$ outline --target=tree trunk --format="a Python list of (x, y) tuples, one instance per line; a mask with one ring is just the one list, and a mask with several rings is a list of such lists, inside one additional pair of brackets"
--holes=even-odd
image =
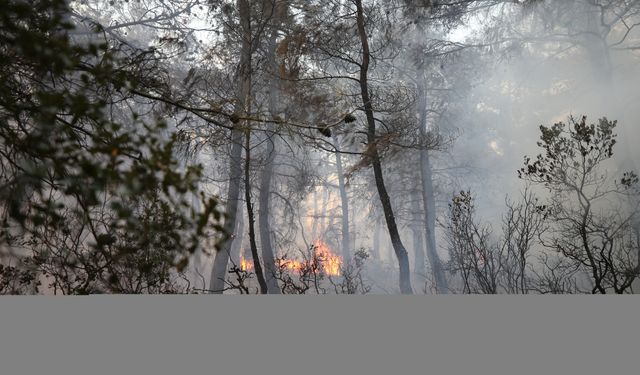
[(368, 83), (368, 73), (370, 57), (368, 39), (365, 28), (362, 0), (356, 0), (357, 16), (357, 26), (362, 48), (362, 62), (360, 66), (360, 82), (361, 94), (368, 127), (367, 136), (368, 146), (367, 153), (371, 160), (373, 168), (376, 185), (395, 254), (398, 260), (399, 266), (399, 285), (401, 293), (406, 294), (412, 294), (408, 254), (401, 240), (388, 193), (384, 182), (379, 154), (376, 145), (376, 127), (372, 104), (369, 96)]
[(250, 154), (251, 146), (250, 141), (251, 133), (247, 129), (245, 139), (245, 150), (246, 154), (245, 163), (245, 196), (249, 228), (249, 234), (250, 248), (253, 260), (254, 269), (260, 288), (261, 294), (267, 294), (268, 290), (267, 284), (263, 273), (258, 253), (255, 232), (255, 225), (254, 227), (255, 220), (251, 196), (250, 169), (250, 162), (251, 158)]
[(414, 272), (415, 278), (420, 284), (424, 285), (426, 279), (425, 260), (424, 246), (423, 235), (423, 227), (415, 226), (411, 228), (413, 237), (414, 253)]
[[(338, 176), (338, 182), (341, 201), (342, 219), (342, 250), (343, 260), (346, 265), (350, 261), (350, 248), (351, 244), (349, 222), (349, 204), (345, 184), (341, 156), (340, 152), (336, 152), (335, 155), (336, 165), (336, 169)], [(334, 132), (333, 137), (333, 141), (337, 146), (338, 140)]]
[[(235, 224), (242, 173), (242, 145), (243, 135), (240, 129), (242, 122), (236, 122), (231, 131), (231, 138), (232, 146), (230, 158), (230, 175), (227, 196), (226, 210), (227, 216), (223, 228), (225, 233), (232, 236), (222, 243), (214, 260), (209, 289), (214, 293), (221, 294), (224, 288), (231, 245), (233, 241), (233, 231)], [(251, 83), (251, 46), (250, 9), (248, 0), (237, 0), (237, 4), (243, 37), (237, 76), (237, 95), (238, 103), (236, 107), (237, 112), (241, 114), (247, 112)]]
[(244, 238), (245, 232), (244, 233), (245, 228), (244, 211), (242, 207), (238, 205), (236, 220), (236, 224), (235, 231), (236, 235), (231, 245), (230, 257), (234, 264), (238, 265), (240, 260), (240, 255)]
[(219, 294), (223, 292), (227, 270), (227, 266), (230, 254), (231, 245), (237, 237), (243, 235), (240, 233), (234, 233), (239, 194), (240, 190), (240, 181), (242, 172), (241, 161), (241, 155), (242, 147), (240, 143), (242, 140), (242, 133), (234, 128), (231, 132), (232, 142), (232, 146), (230, 162), (230, 177), (225, 210), (227, 214), (223, 228), (224, 232), (230, 237), (222, 243), (219, 250), (216, 254), (213, 264), (209, 289), (214, 293)]
[(356, 221), (358, 209), (354, 201), (352, 201), (350, 205), (351, 213), (350, 219), (351, 223), (349, 231), (351, 241), (350, 248), (354, 251), (358, 249), (357, 244), (356, 246), (357, 236), (357, 223)]
[(327, 187), (323, 183), (322, 188), (322, 192), (323, 198), (321, 206), (322, 208), (320, 216), (318, 218), (320, 221), (316, 235), (313, 238), (314, 241), (323, 238), (326, 233), (327, 226), (328, 224), (327, 209), (329, 197), (329, 192)]
[(375, 223), (375, 227), (373, 237), (373, 252), (372, 256), (376, 259), (381, 260), (382, 256), (380, 246), (380, 237), (381, 227), (380, 223), (376, 221)]
[(271, 240), (272, 232), (270, 224), (270, 204), (271, 184), (274, 167), (274, 161), (276, 152), (274, 142), (270, 137), (266, 142), (266, 157), (265, 164), (262, 171), (261, 178), (261, 182), (259, 200), (260, 209), (258, 218), (259, 222), (260, 238), (263, 260), (265, 267), (265, 277), (269, 294), (280, 294), (280, 291), (277, 280), (275, 277), (276, 272), (275, 259)]
[[(420, 149), (420, 169), (424, 215), (427, 254), (436, 286), (437, 293), (444, 294), (448, 293), (448, 283), (439, 257), (437, 251), (435, 235), (435, 209), (436, 211), (433, 183), (433, 179), (429, 151), (426, 149)], [(419, 123), (421, 136), (425, 138), (427, 134), (426, 130), (427, 122), (426, 91), (426, 78), (423, 72), (419, 70), (420, 74), (418, 87)]]
[(312, 201), (313, 199), (313, 209), (311, 217), (312, 222), (311, 229), (311, 238), (313, 239), (317, 238), (318, 224), (318, 201), (319, 199), (317, 190), (316, 190), (314, 186), (313, 196)]
[[(422, 225), (423, 221), (420, 214), (419, 210), (414, 209), (412, 215), (413, 222), (411, 229), (413, 235), (414, 257), (414, 273), (417, 279), (423, 284), (426, 278), (425, 261), (425, 245), (423, 240), (424, 226)], [(416, 202), (416, 207), (420, 207), (418, 205), (422, 198), (420, 194), (416, 189), (412, 193), (412, 202)]]
[[(261, 183), (259, 197), (259, 226), (262, 255), (265, 268), (265, 276), (269, 294), (281, 294), (276, 277), (276, 272), (275, 257), (271, 240), (272, 236), (272, 232), (270, 222), (270, 202), (272, 177), (274, 172), (274, 164), (277, 151), (275, 141), (277, 140), (276, 135), (265, 132), (266, 139), (265, 160), (261, 175)], [(279, 111), (277, 107), (277, 102), (279, 91), (276, 79), (277, 70), (276, 55), (276, 43), (279, 23), (286, 10), (277, 8), (276, 4), (266, 4), (271, 7), (270, 17), (274, 19), (275, 26), (271, 31), (268, 47), (268, 58), (271, 74), (269, 85), (269, 114), (274, 118), (279, 115)], [(286, 7), (286, 4), (281, 5)]]

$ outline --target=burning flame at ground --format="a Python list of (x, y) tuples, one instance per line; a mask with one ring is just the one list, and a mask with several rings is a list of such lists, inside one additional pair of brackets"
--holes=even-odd
[(240, 261), (240, 269), (243, 271), (251, 271), (253, 268), (253, 263), (250, 261), (241, 256)]
[[(342, 263), (342, 257), (337, 255), (332, 252), (328, 245), (321, 241), (318, 240), (314, 242), (313, 247), (315, 250), (315, 255), (326, 275), (331, 276), (339, 276)], [(310, 261), (303, 262), (295, 259), (277, 259), (278, 266), (292, 272), (301, 273), (306, 267), (309, 268)], [(244, 271), (249, 271), (253, 270), (253, 264), (252, 262), (241, 257), (240, 262), (240, 269)]]
[(315, 254), (320, 260), (324, 269), (325, 273), (330, 276), (339, 276), (342, 263), (342, 257), (339, 256), (332, 253), (330, 249), (324, 242), (318, 240), (314, 242)]

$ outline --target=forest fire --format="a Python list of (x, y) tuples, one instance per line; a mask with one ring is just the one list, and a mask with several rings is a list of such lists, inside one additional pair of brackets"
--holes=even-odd
[(328, 245), (321, 241), (317, 239), (314, 243), (315, 254), (319, 259), (323, 267), (326, 274), (330, 276), (339, 276), (342, 263), (342, 257), (334, 254), (332, 252)]
[(253, 270), (253, 263), (242, 256), (241, 255), (240, 262), (240, 269), (243, 271), (247, 272)]
[[(329, 276), (339, 276), (341, 267), (343, 262), (342, 257), (333, 253), (327, 244), (319, 240), (316, 240), (313, 245), (315, 256), (325, 274)], [(291, 272), (300, 273), (306, 268), (310, 267), (311, 260), (307, 261), (301, 261), (294, 259), (279, 258), (277, 261), (278, 267)], [(252, 261), (248, 260), (241, 256), (240, 261), (240, 270), (248, 272), (253, 270), (253, 265)]]
[(300, 273), (303, 268), (304, 264), (304, 263), (294, 259), (278, 259), (277, 261), (279, 268), (298, 273)]

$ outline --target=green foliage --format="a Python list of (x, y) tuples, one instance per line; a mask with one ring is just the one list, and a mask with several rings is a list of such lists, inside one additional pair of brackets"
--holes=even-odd
[[(0, 0), (0, 165), (0, 244), (13, 252), (21, 251), (24, 263), (29, 263), (51, 280), (54, 290), (69, 294), (108, 292), (153, 293), (168, 291), (173, 265), (182, 271), (188, 255), (198, 248), (206, 231), (221, 228), (211, 223), (212, 214), (218, 219), (215, 200), (206, 198), (197, 190), (203, 167), (197, 165), (180, 168), (174, 152), (176, 136), (168, 133), (166, 124), (157, 120), (143, 120), (122, 104), (130, 95), (128, 89), (148, 83), (154, 72), (150, 54), (144, 51), (124, 51), (96, 34), (86, 43), (73, 42), (67, 32), (74, 27), (65, 20), (68, 13), (65, 0), (42, 0), (30, 2)], [(195, 197), (205, 202), (202, 213), (193, 209), (191, 203)]]
[(571, 118), (568, 130), (564, 123), (557, 123), (550, 127), (541, 126), (541, 140), (536, 144), (544, 150), (544, 154), (538, 155), (536, 160), (532, 162), (530, 158), (525, 157), (525, 167), (518, 171), (519, 177), (556, 186), (579, 184), (579, 179), (586, 174), (590, 175), (598, 165), (613, 156), (613, 148), (616, 143), (614, 131), (617, 121), (610, 121), (605, 118), (600, 119), (597, 125), (586, 125), (586, 117), (582, 117), (580, 123)]

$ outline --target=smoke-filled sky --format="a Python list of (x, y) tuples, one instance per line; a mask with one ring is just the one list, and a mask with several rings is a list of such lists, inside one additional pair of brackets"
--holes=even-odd
[[(29, 105), (3, 105), (0, 109), (11, 124), (21, 121), (27, 107), (35, 125), (40, 104), (30, 103), (33, 92), (86, 90), (80, 105), (97, 105), (86, 125), (103, 121), (123, 122), (105, 137), (131, 142), (130, 135), (141, 135), (140, 145), (128, 145), (150, 159), (165, 141), (167, 162), (180, 173), (173, 176), (160, 167), (153, 174), (178, 178), (198, 162), (203, 171), (188, 188), (171, 188), (163, 181), (168, 199), (185, 198), (179, 209), (162, 211), (167, 215), (184, 211), (196, 229), (189, 249), (164, 249), (166, 258), (179, 258), (180, 269), (191, 260), (189, 282), (207, 292), (248, 291), (229, 267), (243, 259), (243, 268), (252, 268), (261, 293), (307, 292), (285, 278), (273, 281), (280, 258), (312, 255), (314, 246), (331, 259), (343, 257), (345, 271), (357, 275), (329, 288), (337, 292), (356, 279), (365, 294), (361, 275), (375, 286), (374, 291), (412, 293), (411, 278), (419, 290), (447, 293), (447, 277), (457, 284), (450, 291), (529, 292), (524, 284), (542, 282), (527, 256), (548, 251), (566, 267), (569, 287), (537, 292), (583, 292), (573, 280), (594, 282), (594, 291), (630, 292), (629, 274), (640, 280), (640, 267), (628, 268), (639, 260), (640, 221), (631, 202), (637, 201), (636, 176), (622, 173), (640, 170), (640, 0), (480, 0), (458, 1), (400, 0), (233, 0), (121, 1), (44, 1), (35, 21), (51, 21), (23, 31), (24, 5), (12, 3), (2, 31), (38, 35), (47, 47), (53, 34), (64, 36), (62, 43), (89, 49), (76, 65), (63, 67), (50, 86), (40, 81), (42, 61), (20, 49), (2, 45), (1, 51), (14, 51), (28, 63), (7, 63), (6, 93), (13, 95), (8, 103), (27, 101)], [(129, 204), (108, 206), (109, 195), (98, 190), (95, 209), (79, 204), (87, 215), (67, 218), (79, 239), (73, 246), (77, 257), (101, 246), (105, 236), (99, 229), (86, 233), (93, 215), (108, 217)], [(563, 133), (547, 135), (545, 142), (560, 142), (549, 166), (529, 165), (522, 181), (517, 171), (540, 153), (540, 127), (560, 122), (574, 124)], [(512, 269), (488, 276), (506, 284), (486, 286), (480, 277), (472, 288), (456, 268), (469, 266), (455, 256), (468, 257), (477, 268), (468, 274), (482, 274), (491, 255)], [(73, 136), (68, 141), (83, 149), (82, 139), (94, 130), (74, 128), (77, 118), (66, 124), (70, 112), (58, 107), (54, 121)], [(67, 255), (66, 232), (52, 226), (41, 243), (23, 251), (27, 257), (54, 242)], [(603, 122), (603, 133), (591, 134), (578, 122), (585, 116), (588, 126), (602, 118), (617, 121), (612, 159), (608, 152), (608, 123)], [(2, 166), (15, 164), (16, 137), (1, 134)], [(64, 180), (50, 184), (60, 208), (74, 201)], [(113, 83), (87, 77), (102, 58), (113, 72)], [(537, 234), (517, 241), (503, 232), (504, 213), (511, 208), (510, 236), (531, 230)], [(42, 262), (42, 274), (69, 271), (54, 257)], [(526, 189), (553, 206), (553, 211), (520, 195)], [(107, 158), (130, 158), (117, 165), (135, 166), (133, 154), (123, 156), (116, 147)], [(110, 290), (117, 275), (96, 283), (96, 290)], [(105, 233), (116, 233), (115, 224), (101, 221)], [(590, 175), (574, 184), (567, 176), (574, 173)], [(114, 190), (124, 197), (133, 192), (118, 185)], [(87, 156), (100, 164), (100, 152), (93, 150)], [(521, 228), (539, 219), (545, 223), (536, 228)], [(67, 20), (78, 27), (67, 30), (58, 21)], [(367, 253), (371, 269), (360, 275)], [(125, 235), (121, 241), (109, 238), (109, 246), (130, 241)], [(9, 182), (23, 180), (18, 167)], [(582, 223), (583, 228), (566, 228), (567, 222)], [(25, 84), (22, 64), (33, 79)], [(211, 199), (213, 219), (203, 199)], [(28, 140), (30, 126), (19, 126)], [(33, 158), (29, 150), (21, 150), (24, 158)], [(270, 275), (263, 280), (261, 262)], [(589, 199), (582, 189), (596, 190)], [(527, 208), (514, 214), (514, 204)], [(162, 133), (161, 141), (146, 133)], [(48, 222), (35, 214), (34, 223)], [(614, 256), (606, 259), (605, 245)], [(127, 176), (123, 182), (140, 185)]]
[[(475, 145), (472, 154), (468, 155), (478, 169), (481, 179), (467, 186), (481, 195), (478, 203), (488, 209), (495, 207), (499, 210), (505, 194), (515, 195), (524, 184), (517, 179), (515, 171), (522, 167), (524, 155), (534, 157), (541, 151), (536, 145), (540, 135), (539, 126), (562, 121), (566, 123), (569, 116), (577, 118), (586, 115), (590, 124), (602, 117), (617, 121), (618, 143), (615, 150), (615, 170), (608, 171), (612, 178), (619, 178), (621, 171), (638, 170), (640, 155), (637, 143), (640, 138), (640, 54), (637, 50), (611, 50), (611, 81), (602, 81), (589, 55), (579, 46), (569, 44), (554, 46), (534, 41), (513, 52), (497, 52), (488, 59), (488, 64), (477, 66), (478, 82), (470, 91), (466, 110), (475, 114), (459, 126), (464, 129), (460, 143)], [(448, 37), (453, 41), (474, 45), (481, 40), (487, 17), (479, 16), (470, 19), (466, 24), (454, 30)], [(635, 46), (638, 41), (638, 34), (631, 33), (625, 41)], [(457, 148), (461, 155), (469, 149)], [(478, 133), (486, 135), (482, 138), (476, 137)]]

